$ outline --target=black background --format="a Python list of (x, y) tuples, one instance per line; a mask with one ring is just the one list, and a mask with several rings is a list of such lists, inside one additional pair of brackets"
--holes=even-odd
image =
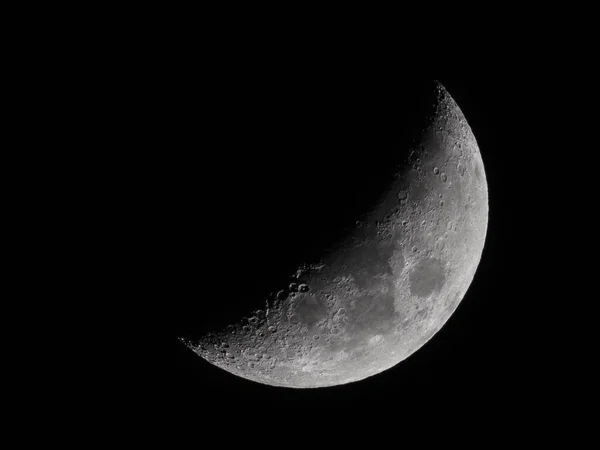
[[(323, 435), (350, 442), (349, 448), (375, 447), (378, 437), (402, 448), (412, 441), (425, 448), (433, 439), (476, 438), (482, 424), (492, 425), (496, 432), (484, 434), (479, 447), (489, 447), (508, 434), (521, 444), (520, 431), (553, 441), (559, 431), (567, 431), (570, 447), (579, 434), (567, 428), (571, 421), (582, 427), (595, 418), (597, 380), (588, 388), (583, 365), (596, 363), (597, 347), (582, 355), (576, 351), (597, 328), (592, 308), (596, 302), (594, 237), (596, 233), (597, 166), (591, 163), (597, 147), (597, 76), (585, 44), (590, 28), (578, 17), (570, 22), (563, 7), (555, 20), (537, 8), (534, 17), (507, 7), (511, 21), (491, 15), (462, 27), (446, 18), (446, 27), (422, 26), (409, 37), (426, 45), (425, 60), (446, 71), (423, 74), (400, 36), (367, 43), (368, 26), (336, 15), (328, 21), (346, 24), (353, 31), (345, 33), (330, 27), (332, 38), (323, 40), (309, 20), (293, 31), (295, 42), (242, 14), (237, 23), (233, 6), (220, 24), (213, 16), (179, 13), (171, 20), (161, 6), (155, 19), (143, 15), (153, 8), (148, 4), (131, 15), (112, 9), (106, 22), (100, 12), (64, 18), (93, 34), (91, 41), (52, 22), (52, 33), (64, 32), (65, 46), (35, 35), (34, 47), (49, 46), (49, 58), (42, 62), (25, 50), (23, 58), (36, 62), (24, 89), (8, 86), (18, 94), (42, 88), (53, 95), (34, 106), (24, 98), (22, 107), (49, 121), (48, 131), (31, 122), (22, 135), (40, 137), (41, 145), (21, 146), (26, 158), (42, 164), (51, 181), (34, 190), (50, 198), (52, 207), (75, 194), (76, 200), (67, 204), (69, 221), (57, 220), (59, 210), (35, 219), (33, 237), (56, 222), (66, 236), (40, 233), (58, 248), (47, 253), (47, 266), (58, 269), (75, 295), (74, 307), (63, 308), (66, 291), (56, 290), (32, 274), (24, 284), (42, 287), (41, 302), (80, 329), (63, 347), (45, 332), (24, 355), (35, 362), (34, 379), (23, 386), (6, 385), (25, 407), (26, 424), (37, 414), (63, 437), (79, 437), (79, 422), (95, 426), (81, 436), (87, 441), (113, 436), (114, 425), (138, 439), (153, 439), (164, 430), (171, 449), (179, 435), (192, 434), (187, 447), (229, 448), (238, 437), (246, 447), (293, 447), (300, 440), (320, 449)], [(220, 326), (249, 307), (299, 259), (320, 254), (386, 182), (387, 161), (408, 137), (395, 129), (421, 117), (402, 100), (417, 97), (424, 82), (419, 75), (438, 77), (461, 107), (479, 143), (488, 181), (490, 213), (486, 243), (478, 271), (462, 303), (440, 332), (406, 361), (383, 373), (357, 383), (325, 389), (295, 390), (264, 386), (233, 376), (203, 361), (177, 341), (179, 336)], [(56, 396), (51, 402), (30, 402), (24, 395), (37, 385)], [(500, 23), (493, 40), (486, 40), (472, 25)], [(124, 322), (126, 335), (108, 350), (115, 320)], [(54, 355), (65, 349), (74, 364), (66, 371)], [(264, 11), (265, 20), (286, 30), (288, 17), (273, 19)], [(30, 427), (22, 436), (47, 438), (48, 434)], [(74, 391), (81, 408), (66, 404), (67, 391)], [(31, 330), (23, 329), (6, 342), (9, 347)], [(419, 16), (399, 15), (400, 29)], [(56, 256), (70, 259), (74, 270), (65, 270)], [(18, 300), (35, 314), (34, 298)], [(40, 350), (49, 350), (50, 360), (39, 365)], [(42, 318), (53, 330), (61, 327), (49, 315)], [(72, 422), (58, 413), (67, 409), (77, 418)], [(64, 247), (73, 239), (77, 251), (73, 256)], [(93, 17), (101, 17), (99, 30), (88, 25)], [(443, 423), (454, 425), (451, 432), (437, 432)], [(64, 186), (64, 195), (50, 189), (58, 182)], [(115, 29), (113, 20), (122, 20), (124, 34)], [(63, 156), (63, 148), (72, 144), (75, 151)], [(52, 162), (77, 180), (55, 171)], [(67, 389), (50, 379), (56, 373)], [(414, 421), (428, 429), (416, 433)], [(523, 21), (523, 37), (514, 27)]]
[(146, 275), (150, 303), (160, 316), (154, 327), (162, 332), (167, 358), (154, 366), (161, 376), (156, 389), (177, 421), (201, 416), (218, 424), (233, 411), (244, 411), (245, 422), (256, 411), (257, 416), (284, 414), (292, 420), (324, 410), (378, 411), (401, 404), (398, 414), (414, 411), (452, 415), (455, 410), (496, 412), (507, 409), (512, 415), (525, 415), (556, 403), (559, 390), (548, 396), (548, 338), (541, 332), (550, 298), (538, 288), (547, 275), (536, 269), (540, 236), (535, 220), (545, 203), (534, 201), (538, 188), (530, 170), (535, 153), (531, 133), (543, 88), (535, 79), (488, 76), (484, 74), (439, 78), (463, 111), (479, 144), (488, 180), (490, 214), (485, 248), (477, 273), (460, 306), (444, 327), (421, 349), (394, 368), (360, 382), (324, 389), (294, 390), (261, 385), (236, 377), (206, 362), (180, 343), (176, 338), (216, 328), (263, 300), (262, 294), (286, 282), (285, 271), (303, 257), (317, 257), (320, 249), (330, 244), (345, 225), (354, 222), (359, 206), (368, 203), (388, 178), (386, 158), (393, 158), (392, 143), (409, 141), (406, 130), (396, 133), (399, 122), (415, 127), (413, 109), (402, 109), (402, 99), (416, 99), (430, 81), (402, 76), (402, 71), (381, 68), (345, 70), (314, 63), (268, 66), (256, 71), (228, 63), (201, 75), (184, 70), (165, 76), (164, 86), (149, 97), (151, 147), (142, 155), (139, 169), (143, 179), (138, 188), (138, 207), (145, 211), (139, 236), (145, 236), (143, 255), (151, 267)]

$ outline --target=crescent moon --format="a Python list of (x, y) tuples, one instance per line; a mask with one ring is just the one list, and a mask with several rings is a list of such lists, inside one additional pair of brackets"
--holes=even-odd
[(379, 202), (336, 249), (324, 256), (319, 263), (298, 266), (294, 282), (265, 299), (265, 306), (221, 331), (207, 334), (201, 339), (193, 342), (182, 338), (182, 342), (207, 361), (235, 375), (263, 384), (295, 388), (313, 388), (339, 385), (358, 381), (385, 371), (404, 360), (424, 345), (446, 323), (461, 301), (473, 279), (483, 251), (488, 223), (488, 196), (486, 176), (478, 144), (460, 108), (442, 85), (436, 82), (434, 112), (419, 144), (414, 147)]

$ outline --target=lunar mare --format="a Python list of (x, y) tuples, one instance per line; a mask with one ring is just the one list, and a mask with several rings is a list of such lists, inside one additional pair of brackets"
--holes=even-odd
[(419, 145), (414, 148), (406, 169), (400, 170), (380, 202), (337, 250), (325, 255), (320, 263), (299, 266), (293, 283), (265, 299), (265, 305), (251, 315), (219, 332), (209, 334), (199, 341), (183, 341), (193, 351), (213, 364), (234, 374), (260, 383), (295, 388), (314, 388), (350, 383), (379, 373), (401, 362), (425, 344), (446, 322), (456, 309), (472, 281), (483, 251), (488, 219), (488, 198), (485, 172), (477, 142), (461, 110), (439, 82), (436, 86), (436, 111)]

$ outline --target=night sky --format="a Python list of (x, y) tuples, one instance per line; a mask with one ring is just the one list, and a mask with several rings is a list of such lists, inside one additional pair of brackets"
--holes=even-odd
[[(443, 328), (424, 347), (390, 370), (356, 383), (324, 389), (296, 390), (261, 385), (232, 375), (204, 361), (177, 340), (180, 335), (202, 331), (226, 323), (228, 318), (258, 301), (277, 274), (277, 266), (295, 263), (299, 255), (316, 253), (346, 219), (344, 213), (361, 194), (368, 198), (382, 181), (376, 170), (401, 132), (395, 129), (402, 120), (411, 121), (411, 113), (397, 108), (402, 99), (424, 82), (371, 72), (345, 77), (334, 71), (324, 82), (315, 68), (310, 75), (298, 72), (286, 78), (276, 72), (239, 78), (235, 71), (198, 84), (186, 76), (154, 100), (163, 122), (148, 157), (152, 238), (147, 257), (153, 262), (152, 303), (164, 312), (159, 324), (168, 356), (159, 371), (166, 373), (159, 388), (173, 410), (185, 415), (208, 411), (236, 411), (255, 404), (270, 411), (301, 415), (314, 409), (381, 408), (387, 405), (403, 405), (403, 412), (416, 408), (451, 410), (454, 404), (474, 410), (508, 408), (521, 414), (529, 408), (538, 409), (550, 401), (537, 369), (543, 362), (545, 344), (536, 322), (545, 320), (536, 313), (546, 302), (536, 286), (544, 279), (533, 263), (537, 252), (534, 219), (541, 205), (532, 200), (535, 182), (526, 175), (531, 157), (541, 150), (526, 148), (532, 130), (524, 125), (534, 113), (540, 93), (535, 79), (505, 77), (500, 79), (482, 75), (439, 79), (461, 108), (479, 144), (488, 183), (490, 212), (485, 249), (475, 277), (461, 304)], [(347, 130), (359, 128), (349, 139)]]

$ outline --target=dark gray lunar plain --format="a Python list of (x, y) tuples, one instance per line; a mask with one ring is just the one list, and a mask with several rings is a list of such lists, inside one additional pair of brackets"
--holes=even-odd
[(488, 219), (488, 193), (483, 163), (476, 140), (460, 109), (442, 85), (437, 84), (436, 113), (420, 145), (415, 147), (406, 170), (399, 171), (383, 200), (372, 212), (368, 220), (358, 223), (354, 232), (338, 250), (324, 257), (321, 263), (298, 267), (298, 279), (303, 281), (265, 301), (265, 307), (218, 333), (211, 333), (199, 342), (185, 342), (191, 349), (211, 363), (234, 374), (260, 383), (295, 388), (324, 387), (354, 382), (379, 373), (401, 362), (425, 344), (447, 321), (459, 304), (472, 281), (483, 251)]

